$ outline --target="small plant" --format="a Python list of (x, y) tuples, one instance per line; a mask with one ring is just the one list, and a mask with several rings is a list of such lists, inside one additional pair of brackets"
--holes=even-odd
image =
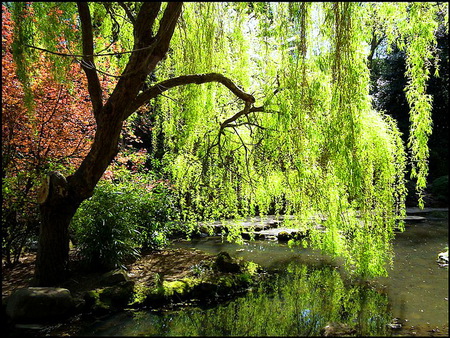
[(126, 259), (138, 255), (138, 230), (132, 219), (129, 210), (130, 206), (130, 202), (120, 188), (111, 183), (103, 182), (97, 187), (93, 197), (83, 203), (74, 218), (71, 225), (74, 231), (75, 243), (76, 243), (81, 255), (86, 262), (94, 267), (113, 268), (122, 265)]

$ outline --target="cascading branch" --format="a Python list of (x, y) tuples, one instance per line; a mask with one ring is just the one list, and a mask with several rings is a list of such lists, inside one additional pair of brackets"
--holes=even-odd
[[(214, 84), (201, 87), (183, 87), (160, 102), (163, 124), (161, 130), (168, 142), (166, 158), (167, 169), (175, 180), (186, 216), (204, 219), (237, 217), (257, 214), (278, 213), (296, 214), (298, 227), (311, 227), (310, 217), (321, 214), (327, 218), (325, 233), (313, 233), (311, 244), (333, 255), (345, 257), (350, 268), (360, 274), (377, 275), (386, 273), (386, 263), (392, 260), (393, 228), (403, 226), (400, 220), (404, 215), (406, 153), (398, 129), (391, 118), (372, 109), (369, 93), (369, 71), (367, 65), (367, 14), (374, 6), (348, 3), (297, 3), (255, 4), (250, 11), (247, 4), (189, 3), (184, 6), (183, 23), (174, 36), (172, 59), (166, 61), (158, 73), (181, 75), (187, 68), (191, 72), (220, 72), (238, 81), (246, 91), (252, 93), (263, 108), (248, 111), (224, 127), (224, 122), (243, 108), (225, 89)], [(426, 137), (431, 127), (431, 120), (418, 118), (432, 107), (416, 104), (419, 98), (409, 99), (412, 104), (412, 128), (422, 130), (412, 134), (413, 163), (419, 158), (417, 174), (424, 180), (426, 175)], [(411, 80), (407, 89), (409, 97), (420, 92), (415, 82), (425, 83), (417, 61), (421, 49), (433, 47), (433, 28), (430, 24), (417, 33), (412, 25), (411, 32), (427, 36), (428, 40), (421, 39), (418, 54), (413, 44), (408, 44), (409, 66), (407, 75)], [(412, 22), (417, 15), (416, 4), (411, 4)], [(430, 59), (433, 55), (425, 54), (424, 59)], [(210, 34), (203, 33), (206, 26)], [(411, 33), (408, 39), (415, 41)]]

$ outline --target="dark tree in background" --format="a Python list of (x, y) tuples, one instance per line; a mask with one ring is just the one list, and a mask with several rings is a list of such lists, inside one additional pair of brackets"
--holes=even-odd
[[(432, 111), (433, 131), (429, 140), (430, 153), (429, 162), (429, 172), (428, 181), (430, 184), (437, 179), (448, 174), (448, 138), (449, 126), (448, 108), (449, 96), (448, 97), (449, 74), (448, 34), (439, 31), (438, 36), (439, 72), (439, 76), (435, 76), (433, 66), (432, 75), (428, 83), (427, 92), (433, 96), (433, 107)], [(371, 78), (372, 84), (372, 94), (374, 98), (375, 109), (384, 111), (398, 121), (399, 130), (403, 133), (403, 139), (406, 145), (409, 137), (409, 128), (410, 124), (408, 112), (409, 108), (405, 93), (405, 87), (407, 83), (405, 76), (405, 53), (394, 48), (392, 52), (385, 57), (376, 58), (372, 60)], [(410, 195), (415, 193), (411, 184)]]

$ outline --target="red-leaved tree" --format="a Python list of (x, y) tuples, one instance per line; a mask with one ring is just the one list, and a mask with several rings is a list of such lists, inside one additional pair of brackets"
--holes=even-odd
[(41, 178), (52, 169), (70, 168), (77, 166), (86, 155), (92, 142), (96, 122), (90, 112), (90, 101), (87, 89), (87, 82), (79, 63), (73, 63), (64, 83), (58, 82), (50, 72), (52, 64), (42, 55), (34, 66), (34, 70), (38, 75), (31, 88), (34, 99), (32, 109), (28, 109), (24, 103), (24, 90), (16, 74), (16, 67), (12, 53), (12, 34), (14, 29), (10, 14), (6, 6), (2, 5), (2, 193), (2, 247), (7, 265), (17, 262), (26, 239), (34, 232), (38, 232), (39, 213), (36, 201), (37, 187)]

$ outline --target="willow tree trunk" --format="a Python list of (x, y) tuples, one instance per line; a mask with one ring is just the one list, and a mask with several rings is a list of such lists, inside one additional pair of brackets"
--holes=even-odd
[(92, 195), (97, 183), (106, 169), (118, 152), (118, 145), (122, 124), (120, 119), (111, 117), (119, 115), (111, 111), (111, 105), (105, 105), (102, 110), (102, 118), (97, 119), (98, 124), (96, 134), (90, 151), (74, 174), (66, 178), (58, 172), (52, 172), (47, 179), (38, 198), (40, 204), (41, 222), (35, 273), (36, 284), (40, 286), (52, 286), (57, 285), (68, 277), (69, 249), (69, 227), (72, 219), (81, 203)]
[(35, 276), (37, 284), (41, 286), (52, 286), (66, 279), (68, 270), (69, 242), (69, 228), (70, 222), (76, 211), (79, 205), (72, 197), (69, 191), (67, 181), (64, 176), (57, 172), (52, 172), (42, 187), (43, 190), (39, 198), (41, 218), (40, 233), (36, 265)]
[(69, 250), (69, 243), (68, 232), (70, 222), (79, 206), (82, 202), (91, 196), (97, 183), (118, 152), (118, 145), (124, 121), (138, 108), (134, 104), (147, 76), (155, 67), (158, 62), (165, 56), (181, 10), (181, 3), (168, 3), (160, 22), (156, 40), (152, 31), (154, 23), (160, 9), (161, 3), (149, 2), (143, 3), (134, 24), (135, 52), (131, 54), (129, 61), (109, 98), (105, 101), (96, 68), (89, 65), (94, 65), (94, 38), (90, 11), (87, 3), (79, 2), (78, 7), (82, 31), (83, 61), (82, 65), (88, 79), (88, 89), (92, 103), (93, 111), (97, 126), (95, 137), (90, 150), (75, 173), (66, 179), (59, 174), (53, 172), (47, 182), (47, 190), (41, 199), (41, 225), (35, 275), (37, 285), (56, 285), (67, 277), (67, 270)]

